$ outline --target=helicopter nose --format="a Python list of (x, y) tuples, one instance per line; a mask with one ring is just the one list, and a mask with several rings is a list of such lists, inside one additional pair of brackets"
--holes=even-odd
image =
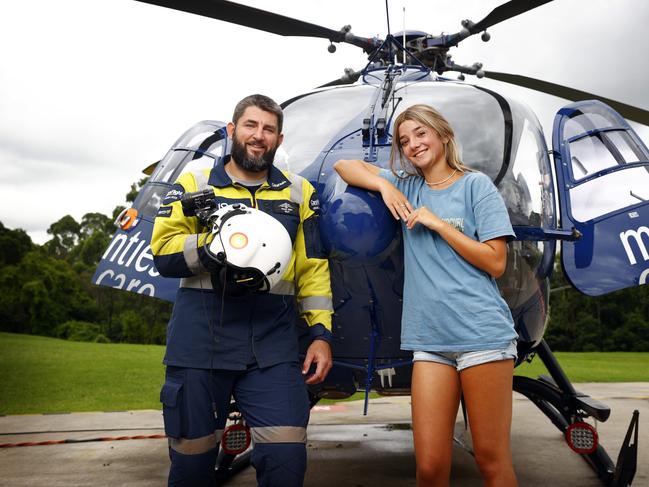
[(371, 192), (347, 185), (334, 171), (327, 179), (320, 197), (321, 202), (320, 231), (324, 249), (331, 259), (341, 261), (352, 260), (356, 263), (368, 263), (381, 258), (393, 250), (398, 241), (398, 224), (384, 205), (382, 199)]

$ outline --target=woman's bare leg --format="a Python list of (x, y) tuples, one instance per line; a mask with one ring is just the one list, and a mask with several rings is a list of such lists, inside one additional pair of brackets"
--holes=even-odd
[(476, 461), (483, 478), (485, 487), (508, 487), (518, 485), (512, 463), (510, 441), (512, 410), (512, 402), (513, 360), (504, 360), (479, 365), (465, 369), (460, 372), (460, 379), (466, 405)]
[(417, 467), (417, 487), (445, 487), (449, 485), (449, 481), (452, 453), (452, 442), (455, 420), (459, 403), (460, 391), (460, 383), (459, 376), (455, 368), (450, 366), (433, 362), (417, 361), (413, 365), (412, 386), (412, 409), (413, 433)]

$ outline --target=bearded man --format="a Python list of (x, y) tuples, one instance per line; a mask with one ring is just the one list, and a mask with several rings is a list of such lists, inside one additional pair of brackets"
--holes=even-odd
[[(251, 95), (238, 102), (226, 131), (232, 140), (231, 155), (219, 160), (212, 169), (182, 174), (163, 202), (155, 221), (151, 244), (157, 270), (164, 276), (182, 278), (167, 333), (166, 378), (161, 394), (171, 464), (168, 485), (173, 486), (213, 486), (216, 457), (233, 395), (255, 441), (251, 461), (256, 470), (259, 486), (302, 487), (306, 466), (306, 430), (310, 408), (307, 385), (322, 382), (332, 366), (330, 345), (332, 305), (328, 262), (320, 250), (318, 227), (318, 200), (313, 186), (303, 177), (280, 170), (273, 165), (275, 152), (282, 142), (283, 111), (272, 99), (262, 95)], [(216, 208), (238, 203), (261, 210), (279, 221), (287, 231), (293, 244), (291, 261), (280, 282), (265, 292), (225, 289), (227, 278), (223, 264), (204, 249), (212, 236), (195, 216), (185, 216), (182, 205), (182, 195), (206, 189), (213, 191)], [(296, 323), (299, 314), (306, 320), (312, 340), (303, 363), (299, 364)], [(311, 365), (316, 370), (308, 376)]]

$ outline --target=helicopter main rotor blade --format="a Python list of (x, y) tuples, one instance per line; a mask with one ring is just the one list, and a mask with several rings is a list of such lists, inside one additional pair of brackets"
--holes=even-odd
[(468, 30), (472, 35), (485, 30), (489, 27), (496, 24), (526, 12), (547, 3), (553, 0), (510, 0), (510, 1), (497, 7), (488, 14), (485, 18), (469, 27)]
[(284, 36), (298, 36), (324, 38), (334, 42), (347, 42), (367, 50), (371, 49), (375, 45), (368, 39), (357, 37), (343, 30), (338, 31), (259, 9), (225, 0), (136, 0), (138, 1), (220, 20)]
[(538, 91), (573, 101), (596, 99), (608, 105), (619, 113), (625, 118), (645, 125), (649, 125), (649, 111), (590, 93), (541, 80), (524, 76), (505, 73), (485, 71), (485, 77), (532, 89)]

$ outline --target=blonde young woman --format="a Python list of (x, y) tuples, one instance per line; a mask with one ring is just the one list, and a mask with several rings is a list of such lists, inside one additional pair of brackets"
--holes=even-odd
[(341, 177), (351, 185), (380, 192), (384, 202), (395, 218), (402, 221), (405, 269), (401, 348), (413, 351), (412, 402), (413, 433), (416, 457), (418, 486), (445, 486), (449, 484), (454, 425), (462, 392), (464, 396), (477, 464), (486, 486), (517, 486), (511, 458), (510, 433), (512, 402), (512, 375), (516, 352), (516, 335), (510, 311), (499, 293), (495, 279), (504, 273), (506, 262), (506, 239), (514, 236), (504, 202), (490, 179), (482, 173), (471, 171), (461, 163), (451, 126), (436, 110), (426, 105), (413, 105), (395, 119), (389, 171), (358, 160), (342, 160), (333, 165)]

